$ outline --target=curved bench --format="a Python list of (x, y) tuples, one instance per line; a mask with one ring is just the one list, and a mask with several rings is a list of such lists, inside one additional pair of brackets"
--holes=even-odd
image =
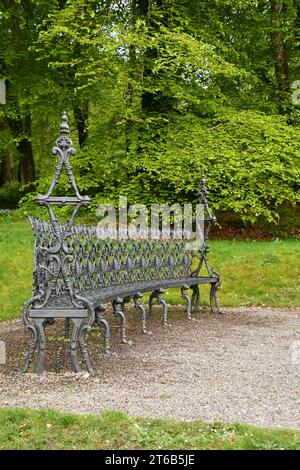
[[(168, 325), (168, 306), (162, 297), (164, 289), (179, 287), (183, 298), (186, 302), (188, 319), (192, 318), (192, 309), (199, 307), (200, 297), (199, 285), (210, 284), (210, 303), (212, 312), (221, 313), (218, 300), (218, 290), (221, 284), (221, 276), (209, 266), (207, 255), (209, 249), (207, 244), (210, 228), (216, 219), (211, 215), (207, 200), (207, 189), (204, 179), (199, 193), (208, 217), (204, 219), (204, 239), (193, 250), (186, 240), (133, 240), (105, 239), (99, 238), (96, 227), (74, 226), (73, 222), (79, 208), (89, 202), (88, 198), (80, 195), (73, 176), (69, 158), (75, 151), (68, 136), (67, 118), (64, 113), (61, 128), (61, 135), (52, 151), (59, 158), (52, 183), (47, 194), (37, 198), (37, 203), (48, 208), (50, 221), (41, 220), (30, 218), (35, 238), (34, 253), (34, 277), (32, 298), (23, 306), (23, 319), (26, 331), (32, 333), (32, 339), (24, 368), (26, 372), (33, 361), (35, 352), (39, 348), (34, 370), (38, 373), (42, 372), (46, 349), (45, 326), (53, 323), (57, 317), (65, 319), (65, 337), (70, 335), (70, 321), (74, 325), (71, 334), (71, 359), (74, 372), (80, 371), (78, 352), (79, 347), (89, 372), (94, 373), (85, 341), (85, 336), (96, 324), (104, 327), (104, 349), (107, 354), (110, 349), (110, 334), (109, 323), (103, 315), (108, 301), (112, 303), (114, 314), (120, 318), (121, 342), (127, 342), (126, 329), (125, 304), (132, 300), (141, 317), (142, 332), (147, 334), (147, 313), (141, 301), (144, 292), (150, 292), (148, 312), (150, 316), (155, 301), (163, 307), (163, 324)], [(63, 167), (65, 167), (69, 181), (75, 192), (76, 197), (53, 197), (52, 193), (58, 181)], [(54, 214), (53, 205), (74, 205), (74, 211), (68, 223), (64, 224), (57, 221)], [(200, 275), (205, 266), (207, 272), (207, 276)], [(193, 290), (191, 298), (188, 294), (189, 289)]]

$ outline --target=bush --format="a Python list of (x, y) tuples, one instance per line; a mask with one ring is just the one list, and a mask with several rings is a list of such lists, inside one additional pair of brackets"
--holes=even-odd
[(3, 185), (0, 189), (0, 209), (16, 209), (18, 206), (18, 204), (23, 195), (23, 192), (21, 188), (21, 185), (17, 183), (12, 183), (14, 184), (7, 184)]
[[(232, 220), (236, 219), (242, 228), (257, 226), (274, 234), (295, 235), (299, 224), (296, 205), (299, 201), (300, 161), (300, 135), (299, 128), (287, 124), (285, 116), (269, 115), (252, 111), (231, 111), (227, 110), (209, 119), (201, 119), (191, 115), (172, 115), (165, 119), (154, 117), (146, 118), (141, 122), (134, 122), (127, 134), (127, 151), (120, 137), (125, 134), (121, 122), (115, 131), (115, 139), (108, 138), (109, 134), (101, 134), (101, 129), (95, 129), (87, 144), (72, 160), (76, 181), (83, 194), (89, 194), (92, 199), (90, 210), (92, 215), (97, 206), (103, 202), (110, 202), (117, 205), (120, 195), (126, 195), (129, 204), (138, 203), (170, 203), (199, 202), (198, 190), (204, 174), (210, 191), (209, 199), (215, 214), (232, 214)], [(49, 167), (49, 174), (39, 182), (39, 192), (43, 193), (48, 189), (55, 165)], [(69, 186), (66, 180), (63, 184), (63, 195)], [(27, 197), (24, 207), (31, 201)], [(288, 213), (283, 209), (289, 207)]]
[(299, 194), (300, 168), (300, 135), (299, 128), (287, 125), (284, 116), (269, 116), (251, 111), (227, 113), (211, 120), (204, 121), (191, 116), (177, 117), (167, 123), (144, 123), (143, 132), (139, 128), (135, 136), (130, 136), (131, 146), (126, 154), (117, 153), (106, 156), (91, 156), (94, 163), (94, 175), (89, 174), (89, 179), (92, 183), (91, 190), (95, 192), (95, 186), (101, 189), (95, 199), (96, 204), (104, 199), (117, 201), (119, 194), (127, 195), (130, 203), (142, 202), (149, 204), (153, 202), (195, 202), (203, 173), (207, 180), (210, 191), (210, 200), (215, 212), (232, 212), (248, 223), (254, 223), (262, 219), (266, 221), (276, 223), (280, 216), (280, 207), (287, 202), (294, 207), (300, 200)]

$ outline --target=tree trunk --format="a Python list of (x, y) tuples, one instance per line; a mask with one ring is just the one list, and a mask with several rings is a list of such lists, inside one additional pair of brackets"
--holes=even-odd
[[(8, 145), (5, 145), (0, 151), (0, 186), (6, 183), (11, 183), (13, 179), (13, 164), (12, 155)], [(0, 131), (5, 131), (9, 132), (8, 130), (8, 126), (5, 120), (1, 118), (0, 125)]]
[(80, 103), (75, 103), (73, 107), (73, 111), (76, 124), (78, 133), (78, 139), (80, 148), (82, 148), (84, 145), (88, 137), (88, 124), (89, 110), (89, 106), (88, 101), (84, 101)]
[(35, 181), (35, 167), (32, 147), (31, 140), (31, 116), (27, 115), (22, 121), (15, 126), (17, 128), (21, 128), (22, 137), (17, 146), (20, 155), (19, 168), (19, 174), (21, 178), (21, 182), (27, 185)]
[(147, 16), (152, 3), (151, 0), (136, 0), (135, 4), (134, 8), (137, 15), (137, 16), (141, 17), (145, 17)]
[(297, 15), (295, 21), (295, 27), (294, 25), (295, 31), (295, 35), (297, 47), (298, 54), (299, 54), (300, 44), (300, 2), (298, 2), (297, 7)]
[(19, 143), (18, 147), (20, 154), (20, 169), (21, 179), (24, 184), (32, 186), (31, 183), (35, 182), (35, 168), (33, 155), (31, 142), (27, 138), (23, 138)]
[[(161, 91), (145, 91), (142, 93), (141, 100), (142, 110), (146, 113), (167, 113), (172, 111), (174, 103), (173, 99), (164, 95)], [(147, 22), (149, 27), (153, 32), (157, 32), (159, 28), (151, 12), (156, 8), (161, 10), (160, 22), (164, 23), (166, 27), (168, 23), (168, 12), (167, 8), (163, 11), (164, 4), (163, 0), (156, 0), (155, 2), (150, 0), (137, 0), (137, 9), (140, 16), (146, 16)], [(150, 82), (153, 81), (153, 63), (158, 57), (158, 50), (150, 47), (146, 49), (144, 56), (144, 70), (143, 77), (146, 84), (148, 77)]]
[(8, 148), (4, 149), (3, 148), (1, 162), (0, 185), (1, 186), (7, 183), (11, 183), (13, 180), (13, 170), (12, 157), (11, 153)]
[(272, 39), (273, 53), (277, 86), (277, 92), (278, 110), (280, 114), (285, 114), (288, 97), (290, 91), (289, 80), (289, 69), (286, 45), (284, 35), (284, 21), (283, 17), (284, 13), (284, 2), (281, 0), (272, 0), (271, 3), (272, 33)]
[[(127, 153), (130, 149), (130, 147), (133, 137), (133, 135), (136, 131), (136, 121), (132, 117), (134, 113), (134, 107), (135, 103), (138, 103), (138, 97), (135, 84), (137, 82), (142, 82), (144, 73), (144, 67), (136, 55), (136, 47), (130, 44), (129, 49), (128, 72), (127, 71), (128, 80), (124, 95), (127, 112), (125, 126), (125, 148)], [(140, 18), (146, 21), (148, 16), (149, 6), (149, 2), (152, 0), (132, 0), (130, 4), (130, 22), (133, 26), (139, 17)], [(142, 104), (143, 100), (143, 93), (140, 97)]]

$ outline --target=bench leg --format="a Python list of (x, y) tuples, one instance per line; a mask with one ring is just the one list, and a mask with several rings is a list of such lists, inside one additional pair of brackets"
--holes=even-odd
[(71, 318), (71, 319), (73, 323), (73, 329), (71, 337), (71, 361), (74, 372), (80, 372), (81, 370), (78, 359), (78, 350), (79, 338), (80, 332), (84, 318)]
[(92, 374), (92, 375), (96, 374), (92, 366), (89, 355), (86, 343), (85, 342), (85, 334), (90, 330), (90, 326), (84, 325), (86, 326), (81, 327), (79, 331), (79, 340), (80, 348), (82, 353), (83, 359), (86, 365), (88, 372)]
[(121, 329), (120, 327), (121, 338), (121, 342), (124, 343), (128, 343), (128, 341), (126, 337), (126, 320), (125, 315), (122, 309), (123, 299), (119, 298), (118, 298), (112, 302), (113, 310), (114, 314), (119, 316), (120, 318), (120, 323)]
[(33, 361), (34, 355), (38, 345), (38, 354), (36, 362), (34, 369), (34, 372), (39, 374), (43, 371), (43, 367), (46, 350), (46, 341), (45, 326), (54, 324), (54, 318), (37, 318), (32, 320), (33, 324), (29, 325), (26, 329), (32, 333), (32, 338), (29, 349), (28, 354), (25, 361), (23, 372), (27, 371)]
[(48, 321), (48, 319), (42, 318), (37, 318), (33, 320), (37, 331), (38, 341), (38, 355), (37, 360), (35, 366), (34, 372), (38, 374), (42, 373), (43, 369), (44, 360), (46, 352), (46, 342), (45, 325)]
[(160, 293), (159, 293), (157, 297), (158, 304), (163, 306), (163, 322), (164, 326), (168, 326), (168, 305), (164, 299), (162, 299)]
[(147, 318), (145, 309), (141, 302), (139, 300), (144, 296), (140, 293), (137, 293), (134, 297), (134, 302), (135, 308), (139, 311), (141, 316), (142, 330), (143, 333), (146, 334), (148, 333), (146, 323)]
[(148, 313), (149, 311), (149, 316), (151, 316), (153, 312), (153, 303), (155, 296), (156, 298), (156, 293), (154, 292), (152, 292), (149, 297), (149, 308)]
[(218, 297), (218, 291), (221, 285), (221, 280), (222, 282), (221, 276), (219, 273), (215, 272), (214, 273), (217, 277), (217, 282), (213, 283), (211, 283), (210, 296), (210, 305), (212, 313), (217, 313), (221, 314), (223, 313), (220, 308)]
[(31, 324), (26, 327), (26, 331), (31, 333), (32, 337), (30, 343), (28, 352), (27, 356), (25, 360), (23, 371), (24, 373), (28, 370), (30, 366), (33, 361), (34, 355), (36, 348), (38, 340), (38, 335), (36, 327), (32, 324)]
[(102, 317), (102, 311), (103, 313), (106, 309), (106, 308), (103, 304), (96, 309), (95, 314), (96, 314), (95, 321), (98, 326), (100, 326), (100, 323), (104, 328), (104, 350), (105, 354), (109, 354), (110, 352), (110, 330), (109, 325), (106, 319)]
[(200, 290), (199, 285), (196, 285), (192, 286), (192, 292), (193, 290), (191, 303), (192, 305), (192, 311), (199, 311), (200, 309)]
[(191, 299), (187, 292), (187, 291), (189, 288), (189, 286), (185, 285), (181, 287), (181, 294), (183, 299), (187, 301), (186, 309), (188, 320), (192, 320), (193, 319), (191, 314), (192, 310), (192, 306)]
[(164, 299), (161, 298), (161, 296), (164, 292), (165, 291), (161, 288), (159, 289), (154, 291), (150, 294), (149, 299), (149, 315), (151, 315), (152, 314), (153, 300), (156, 299), (158, 304), (163, 306), (163, 324), (168, 327), (168, 306)]

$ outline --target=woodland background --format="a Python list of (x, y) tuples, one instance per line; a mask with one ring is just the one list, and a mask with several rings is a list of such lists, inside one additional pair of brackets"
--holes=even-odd
[[(53, 175), (54, 161), (50, 151), (58, 134), (62, 112), (66, 110), (69, 116), (72, 138), (78, 151), (72, 162), (77, 183), (83, 193), (92, 196), (91, 215), (100, 202), (117, 203), (120, 194), (127, 195), (129, 203), (149, 203), (197, 202), (197, 193), (203, 173), (208, 181), (211, 202), (221, 224), (229, 229), (255, 228), (257, 236), (298, 236), (300, 225), (299, 207), (300, 155), (300, 105), (292, 102), (292, 84), (300, 78), (300, 0), (0, 0), (0, 79), (5, 80), (7, 93), (6, 104), (0, 105), (0, 208), (16, 208), (21, 203), (21, 213), (35, 211), (33, 199), (37, 192), (45, 192)], [(60, 190), (65, 191), (67, 184), (65, 179)]]

